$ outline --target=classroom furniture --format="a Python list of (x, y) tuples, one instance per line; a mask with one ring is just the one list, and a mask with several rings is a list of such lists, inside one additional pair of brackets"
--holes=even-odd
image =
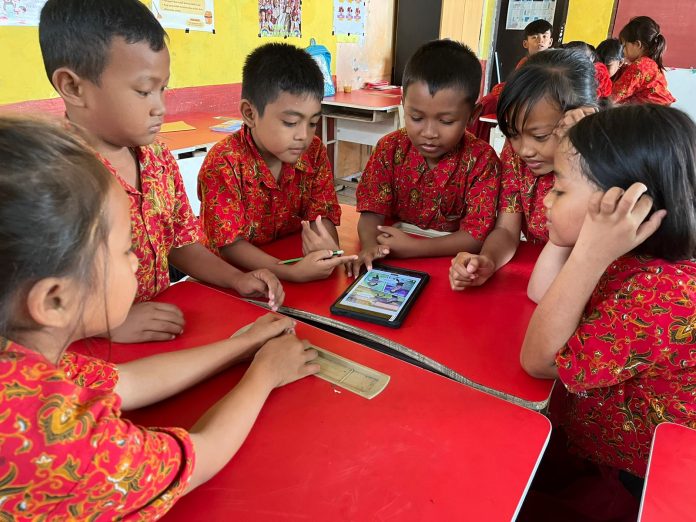
[[(383, 136), (400, 128), (399, 108), (401, 103), (401, 89), (386, 91), (359, 89), (349, 93), (337, 92), (335, 96), (322, 99), (322, 142), (328, 147), (332, 147), (333, 151), (330, 157), (334, 172), (338, 172), (338, 145), (340, 141), (356, 143), (373, 147)], [(341, 180), (339, 184), (353, 186), (358, 184)]]
[[(545, 417), (326, 332), (300, 323), (296, 328), (298, 336), (335, 353), (390, 376), (390, 383), (371, 401), (313, 376), (273, 391), (248, 438), (233, 460), (214, 478), (179, 500), (164, 520), (174, 521), (281, 520), (514, 520), (548, 440), (551, 426)], [(186, 318), (185, 332), (174, 341), (134, 345), (112, 345), (99, 341), (81, 348), (96, 355), (110, 355), (112, 360), (124, 361), (160, 352), (182, 349), (223, 339), (265, 313), (263, 309), (198, 283), (184, 282), (170, 287), (156, 299), (180, 306)], [(238, 382), (247, 366), (243, 363), (167, 400), (126, 414), (132, 421), (149, 426), (191, 426), (211, 405)]]
[(654, 434), (639, 517), (640, 522), (696, 521), (696, 499), (693, 493), (693, 478), (696, 474), (696, 430), (673, 423), (663, 423), (657, 426)]
[[(541, 247), (521, 243), (514, 259), (481, 287), (455, 293), (450, 289), (448, 275), (451, 257), (400, 260), (387, 257), (384, 264), (428, 272), (432, 277), (400, 329), (394, 329), (346, 317), (332, 315), (329, 310), (332, 303), (351, 283), (343, 269), (338, 269), (326, 280), (298, 284), (283, 282), (286, 295), (283, 311), (374, 343), (399, 353), (466, 384), (532, 409), (541, 410), (547, 406), (553, 384), (552, 380), (531, 378), (520, 366), (519, 355), (527, 324), (536, 305), (525, 295), (528, 280)], [(360, 250), (356, 227), (359, 215), (353, 206), (342, 205), (341, 225), (338, 230), (342, 249), (349, 255)], [(302, 255), (300, 234), (296, 234), (267, 245), (263, 249), (282, 260)]]
[(506, 137), (500, 130), (499, 126), (496, 124), (498, 123), (496, 114), (486, 114), (479, 117), (480, 121), (492, 124), (490, 132), (489, 143), (500, 157), (501, 153), (505, 143)]

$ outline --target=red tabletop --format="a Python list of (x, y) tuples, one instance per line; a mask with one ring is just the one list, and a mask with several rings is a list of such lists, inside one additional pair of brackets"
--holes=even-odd
[(385, 109), (385, 110), (398, 108), (401, 102), (401, 93), (392, 91), (385, 92), (377, 90), (358, 89), (349, 93), (337, 92), (333, 97), (327, 97), (322, 100), (322, 104), (361, 109)]
[(197, 128), (193, 130), (160, 133), (157, 138), (164, 143), (171, 151), (191, 150), (206, 145), (210, 145), (216, 143), (229, 134), (210, 130), (211, 126), (222, 123), (228, 119), (239, 119), (239, 114), (219, 114), (194, 112), (192, 113), (185, 113), (166, 118), (167, 122), (178, 121), (182, 121)]
[[(310, 326), (297, 324), (298, 335), (333, 352), (391, 376), (391, 380), (383, 392), (370, 401), (313, 376), (273, 391), (247, 441), (232, 461), (216, 477), (181, 499), (164, 520), (265, 520), (294, 519), (319, 520), (471, 520), (513, 520), (550, 435), (550, 423), (543, 416)], [(174, 285), (157, 299), (178, 305), (186, 315), (186, 331), (174, 342), (111, 346), (111, 360), (126, 360), (158, 352), (180, 349), (224, 338), (265, 312), (261, 308), (199, 284), (186, 282)], [(133, 421), (150, 426), (171, 425), (190, 427), (199, 416), (238, 381), (247, 365), (240, 365), (161, 403), (127, 414)], [(94, 354), (104, 355), (108, 350), (103, 342), (90, 348)]]
[(696, 500), (694, 496), (694, 483), (693, 479), (696, 475), (696, 430), (672, 423), (663, 423), (656, 428), (647, 472), (639, 519), (644, 522), (696, 521)]
[[(314, 315), (322, 322), (330, 318), (332, 326), (354, 328), (390, 341), (394, 349), (407, 348), (435, 361), (445, 366), (444, 372), (455, 378), (531, 408), (542, 409), (546, 406), (554, 381), (530, 377), (519, 364), (519, 355), (528, 322), (536, 305), (526, 297), (526, 287), (540, 248), (522, 243), (514, 259), (483, 286), (461, 292), (453, 292), (449, 287), (448, 273), (451, 257), (404, 260), (388, 259), (383, 263), (428, 272), (431, 279), (400, 329), (393, 329), (354, 319), (332, 315), (329, 307), (351, 282), (340, 269), (327, 280), (300, 284), (284, 283), (286, 295), (285, 307)], [(342, 225), (338, 228), (342, 247), (348, 254), (358, 252), (357, 223), (359, 215), (353, 206), (343, 205)], [(280, 258), (289, 258), (301, 255), (301, 242), (298, 234), (275, 242), (264, 249)], [(447, 372), (446, 367), (457, 373)]]

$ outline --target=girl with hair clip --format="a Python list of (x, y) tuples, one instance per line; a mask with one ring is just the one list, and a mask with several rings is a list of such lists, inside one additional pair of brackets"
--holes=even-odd
[(539, 378), (559, 378), (569, 392), (561, 422), (573, 452), (599, 466), (602, 476), (617, 479), (639, 499), (655, 426), (666, 421), (696, 427), (696, 401), (692, 391), (696, 376), (696, 261), (696, 125), (685, 113), (671, 108), (648, 104), (620, 107), (586, 117), (570, 129), (555, 153), (555, 180), (552, 192), (545, 199), (551, 243), (573, 249), (531, 318), (521, 352), (521, 364), (529, 374)]
[(498, 105), (498, 120), (501, 130), (508, 138), (501, 155), (503, 170), (498, 206), (498, 215), (494, 229), (487, 237), (478, 255), (462, 251), (453, 259), (449, 273), (451, 288), (456, 291), (483, 284), (513, 257), (519, 244), (521, 232), (530, 243), (545, 244), (548, 238), (543, 200), (553, 184), (553, 160), (558, 141), (557, 131), (568, 121), (572, 121), (574, 113), (594, 113), (598, 106), (593, 63), (579, 50), (543, 50), (532, 56), (525, 65), (516, 71), (504, 87)]
[(664, 72), (662, 57), (666, 47), (666, 41), (657, 22), (646, 16), (640, 16), (631, 19), (629, 23), (621, 30), (619, 37), (623, 45), (625, 58), (628, 63), (620, 72), (620, 77), (613, 83), (612, 98), (616, 103), (652, 103), (664, 105), (670, 105), (676, 101), (667, 88), (667, 82)]
[[(243, 335), (198, 348), (152, 356), (118, 365), (64, 351), (72, 341), (114, 328), (124, 321), (135, 296), (137, 259), (132, 251), (128, 196), (101, 162), (63, 127), (8, 116), (0, 118), (0, 271), (0, 427), (2, 511), (22, 519), (83, 520), (94, 518), (156, 520), (172, 506), (176, 499), (212, 477), (232, 458), (246, 437), (271, 390), (319, 370), (311, 361), (317, 354), (291, 334), (293, 321), (270, 314), (262, 317)], [(121, 418), (121, 410), (138, 408), (169, 397), (241, 360), (254, 357), (243, 379), (198, 420), (189, 432), (178, 428), (143, 428)]]

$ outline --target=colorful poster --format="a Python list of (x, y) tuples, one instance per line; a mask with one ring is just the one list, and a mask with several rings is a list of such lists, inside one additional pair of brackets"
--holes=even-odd
[(334, 0), (333, 27), (334, 34), (340, 39), (344, 36), (364, 36), (365, 32), (365, 20), (367, 12), (365, 0)]
[(164, 28), (195, 30), (209, 32), (214, 32), (214, 0), (152, 0), (151, 9)]
[(301, 0), (258, 0), (259, 24), (259, 37), (301, 37), (302, 16), (301, 7)]
[(38, 26), (41, 9), (47, 0), (0, 0), (0, 26)]
[(556, 0), (509, 0), (506, 27), (507, 30), (523, 30), (529, 23), (538, 19), (543, 19), (553, 24), (556, 6)]

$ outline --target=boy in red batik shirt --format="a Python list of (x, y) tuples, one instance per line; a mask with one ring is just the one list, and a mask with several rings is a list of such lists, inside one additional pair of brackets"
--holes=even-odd
[(149, 10), (133, 0), (121, 3), (72, 0), (48, 6), (44, 11), (39, 29), (40, 42), (46, 73), (65, 103), (67, 118), (90, 132), (93, 148), (130, 197), (133, 248), (138, 260), (138, 292), (125, 324), (111, 331), (112, 340), (120, 342), (140, 342), (171, 339), (183, 331), (184, 317), (177, 307), (170, 304), (147, 302), (169, 286), (169, 263), (195, 278), (223, 287), (233, 288), (243, 295), (267, 295), (273, 309), (281, 304), (284, 296), (282, 288), (276, 277), (267, 271), (243, 273), (211, 254), (201, 242), (203, 235), (198, 221), (191, 210), (177, 164), (167, 148), (154, 140), (165, 116), (164, 91), (169, 80), (169, 53), (166, 46), (166, 33)]
[[(336, 266), (351, 260), (352, 256), (332, 257), (332, 251), (338, 249), (336, 226), (340, 224), (341, 212), (334, 189), (332, 172), (324, 145), (314, 132), (321, 115), (321, 100), (323, 96), (323, 75), (314, 60), (303, 50), (287, 44), (273, 43), (259, 47), (247, 57), (243, 70), (241, 111), (244, 122), (242, 129), (216, 144), (208, 154), (200, 170), (198, 184), (202, 218), (211, 248), (229, 262), (251, 269), (267, 268), (284, 280), (299, 282), (328, 277)], [(294, 265), (279, 264), (279, 260), (261, 250), (259, 246), (301, 230), (305, 258)]]
[[(410, 59), (405, 70), (403, 84), (406, 128), (391, 133), (380, 140), (364, 171), (356, 193), (357, 209), (361, 213), (358, 228), (362, 249), (358, 259), (351, 265), (348, 273), (357, 275), (363, 263), (370, 269), (373, 260), (390, 254), (399, 257), (450, 256), (462, 249), (471, 248), (478, 252), (484, 239), (493, 226), (500, 181), (500, 163), (492, 147), (465, 130), (479, 92), (481, 68), (477, 58), (467, 46), (448, 40), (439, 40), (424, 44)], [(391, 226), (383, 226), (387, 218), (404, 221), (419, 227), (452, 233), (428, 239), (416, 239)]]

